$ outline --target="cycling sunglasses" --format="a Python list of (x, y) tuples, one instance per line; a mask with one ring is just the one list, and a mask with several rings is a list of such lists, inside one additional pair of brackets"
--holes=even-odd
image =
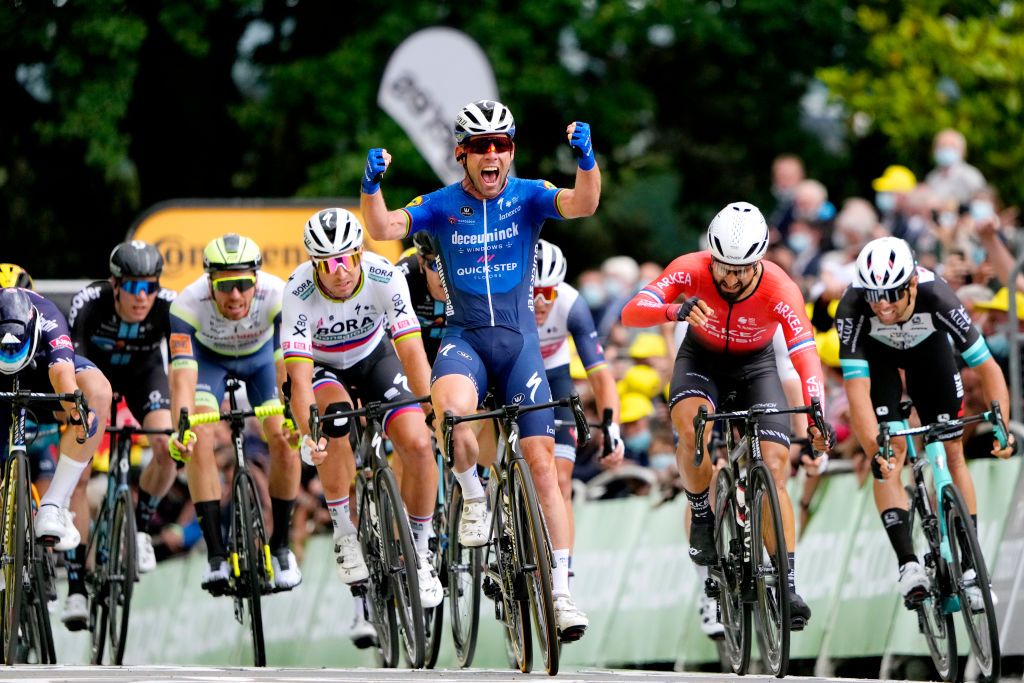
[(864, 289), (864, 298), (869, 303), (878, 303), (885, 302), (893, 304), (899, 302), (910, 287), (910, 282), (893, 289), (877, 290)]
[(511, 151), (514, 145), (511, 139), (507, 136), (501, 135), (502, 136), (480, 137), (476, 137), (470, 138), (462, 143), (462, 147), (468, 152), (476, 154), (485, 154), (492, 151), (496, 153), (502, 153)]
[(558, 295), (557, 286), (548, 286), (546, 287), (534, 287), (533, 291), (534, 297), (534, 301), (538, 303), (542, 301), (550, 303), (555, 301)]
[(159, 282), (153, 281), (132, 279), (126, 279), (119, 282), (120, 289), (129, 295), (136, 296), (140, 293), (144, 293), (147, 295), (155, 294), (160, 288)]
[(730, 275), (737, 277), (741, 277), (752, 273), (756, 264), (740, 265), (734, 265), (728, 264), (712, 259), (711, 265), (713, 273), (718, 277), (723, 278)]
[(256, 275), (248, 275), (246, 276), (237, 276), (214, 279), (212, 282), (214, 289), (222, 293), (229, 294), (236, 289), (241, 293), (247, 292), (256, 286)]
[(314, 263), (317, 270), (323, 274), (331, 274), (340, 269), (349, 272), (359, 267), (361, 260), (361, 251), (337, 256), (333, 256), (322, 259), (314, 259)]

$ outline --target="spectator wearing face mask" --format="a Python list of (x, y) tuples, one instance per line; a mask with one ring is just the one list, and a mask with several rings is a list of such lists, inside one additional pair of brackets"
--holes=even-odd
[(872, 180), (872, 188), (875, 192), (875, 204), (881, 216), (881, 223), (886, 228), (887, 234), (904, 239), (907, 232), (906, 217), (904, 212), (908, 194), (916, 188), (918, 183), (916, 177), (912, 171), (903, 165), (890, 165), (885, 170), (881, 177)]
[(979, 170), (966, 162), (967, 146), (965, 136), (955, 129), (944, 129), (936, 134), (933, 145), (933, 156), (936, 166), (926, 177), (925, 182), (940, 200), (951, 200), (960, 205), (967, 205), (972, 196), (986, 185), (985, 178)]
[(831, 301), (841, 297), (847, 286), (853, 283), (856, 277), (856, 258), (865, 244), (876, 237), (882, 236), (877, 216), (871, 204), (866, 200), (859, 198), (852, 198), (847, 200), (835, 221), (832, 238), (833, 250), (826, 253), (822, 258), (820, 270), (821, 282), (810, 290), (810, 298)]
[(607, 296), (607, 305), (598, 324), (598, 333), (602, 340), (607, 340), (612, 330), (619, 321), (623, 307), (633, 296), (639, 288), (640, 268), (636, 261), (628, 256), (616, 256), (607, 259), (602, 263), (601, 271)]
[(805, 178), (805, 172), (803, 164), (799, 157), (791, 154), (785, 154), (777, 156), (772, 165), (772, 183), (771, 192), (777, 202), (769, 215), (768, 222), (770, 229), (777, 230), (782, 237), (787, 234), (789, 225), (793, 218), (794, 196), (796, 188)]

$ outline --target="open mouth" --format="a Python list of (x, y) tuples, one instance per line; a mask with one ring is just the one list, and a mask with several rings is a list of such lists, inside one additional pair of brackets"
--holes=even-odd
[(499, 175), (499, 169), (495, 166), (486, 166), (481, 171), (481, 177), (484, 183), (489, 184), (493, 184), (497, 183)]

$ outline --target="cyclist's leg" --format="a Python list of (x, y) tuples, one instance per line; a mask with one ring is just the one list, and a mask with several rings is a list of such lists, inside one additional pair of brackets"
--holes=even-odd
[[(170, 396), (167, 374), (159, 358), (140, 368), (133, 368), (132, 373), (122, 372), (119, 377), (113, 378), (112, 382), (125, 397), (129, 409), (137, 421), (146, 429), (171, 429)], [(149, 435), (147, 439), (151, 447), (153, 456), (141, 474), (136, 509), (136, 531), (148, 534), (150, 522), (160, 501), (173, 485), (177, 472), (176, 464), (170, 456), (168, 449), (168, 437), (164, 435)], [(140, 569), (143, 557), (140, 553)]]

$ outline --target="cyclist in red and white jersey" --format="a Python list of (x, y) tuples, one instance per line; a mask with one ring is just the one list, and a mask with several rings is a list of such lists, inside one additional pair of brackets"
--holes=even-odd
[[(746, 202), (731, 203), (716, 215), (707, 230), (710, 250), (683, 255), (673, 261), (656, 280), (644, 287), (624, 308), (621, 319), (626, 326), (643, 327), (686, 320), (691, 326), (678, 352), (670, 388), (669, 404), (673, 423), (679, 435), (677, 461), (692, 512), (690, 557), (699, 567), (715, 563), (714, 514), (708, 497), (713, 464), (706, 458), (698, 468), (693, 465), (695, 438), (693, 419), (702, 405), (714, 412), (720, 397), (736, 392), (739, 403), (732, 408), (757, 407), (783, 409), (788, 406), (774, 360), (772, 338), (778, 327), (782, 327), (790, 357), (801, 379), (803, 400), (824, 399), (823, 376), (803, 298), (796, 284), (774, 263), (762, 261), (768, 245), (768, 228), (760, 210)], [(781, 508), (790, 563), (791, 630), (801, 630), (810, 617), (810, 609), (795, 591), (795, 554), (796, 536), (792, 505), (785, 487), (789, 465), (790, 424), (787, 415), (768, 416), (760, 421), (762, 455), (773, 476)], [(834, 439), (808, 428), (816, 451), (826, 451)]]

